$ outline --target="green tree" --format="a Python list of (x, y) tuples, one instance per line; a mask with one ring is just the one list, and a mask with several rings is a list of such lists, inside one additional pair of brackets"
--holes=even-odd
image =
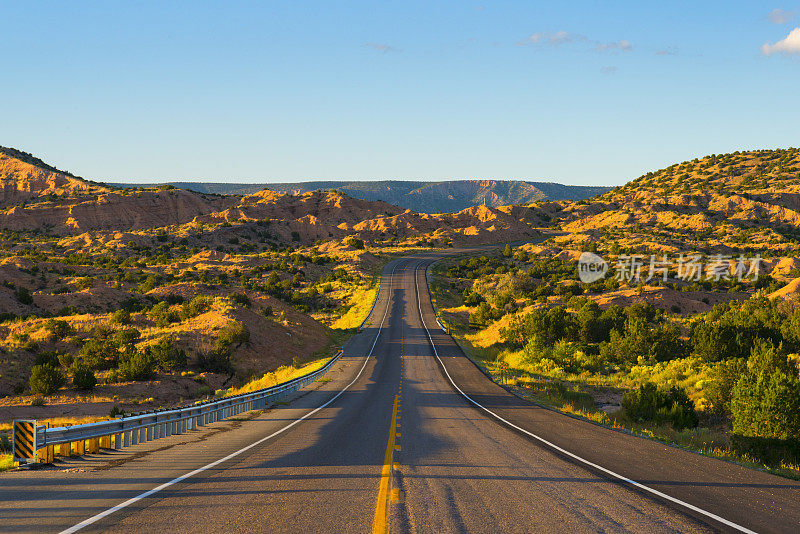
[(800, 434), (800, 381), (781, 370), (775, 369), (771, 371), (762, 371), (757, 374), (748, 371), (741, 377), (732, 390), (731, 407), (733, 418), (733, 433), (744, 436), (785, 439), (796, 439)]
[(29, 381), (31, 392), (35, 394), (48, 395), (56, 391), (65, 384), (65, 378), (63, 373), (57, 368), (49, 363), (42, 365), (36, 365), (31, 369), (31, 373)]
[(127, 355), (120, 361), (119, 368), (119, 372), (121, 377), (127, 380), (141, 381), (151, 379), (154, 375), (156, 365), (154, 359), (147, 353), (137, 351)]
[(84, 363), (80, 361), (75, 361), (71, 367), (71, 371), (73, 375), (73, 385), (75, 389), (82, 390), (91, 390), (95, 387), (97, 380), (94, 371)]

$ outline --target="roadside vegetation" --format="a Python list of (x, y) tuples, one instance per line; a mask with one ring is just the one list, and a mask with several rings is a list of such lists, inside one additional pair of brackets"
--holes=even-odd
[[(779, 298), (766, 298), (765, 286), (781, 287), (779, 282), (765, 277), (760, 284), (743, 284), (734, 297), (706, 307), (707, 312), (683, 313), (663, 299), (647, 301), (650, 288), (630, 286), (610, 278), (592, 284), (577, 283), (577, 263), (528, 253), (526, 247), (440, 261), (434, 268), (431, 287), (440, 318), (476, 363), (489, 371), (496, 380), (521, 396), (614, 428), (622, 428), (716, 456), (800, 477), (800, 307)], [(734, 296), (729, 287), (696, 288), (704, 296)]]

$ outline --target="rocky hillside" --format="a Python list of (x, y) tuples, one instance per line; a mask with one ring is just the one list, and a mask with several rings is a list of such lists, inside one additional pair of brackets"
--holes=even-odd
[(406, 210), (382, 201), (358, 199), (338, 191), (280, 192), (265, 190), (243, 197), (208, 194), (166, 186), (148, 189), (109, 189), (59, 171), (30, 155), (10, 150), (2, 154), (4, 164), (0, 173), (0, 181), (8, 199), (4, 209), (0, 205), (0, 228), (15, 231), (40, 231), (60, 236), (99, 232), (90, 241), (105, 245), (118, 240), (117, 233), (157, 230), (172, 234), (195, 235), (202, 226), (204, 231), (227, 236), (244, 227), (269, 226), (268, 234), (273, 241), (310, 242), (341, 239), (353, 235), (375, 242), (388, 239), (399, 240), (427, 236), (447, 242), (481, 243), (490, 241), (523, 239), (536, 234), (524, 220), (531, 211), (527, 209), (472, 207), (457, 212), (429, 215)]
[[(257, 184), (178, 182), (167, 184), (178, 188), (207, 193), (248, 195), (265, 188), (272, 190), (297, 194), (320, 190), (337, 190), (355, 198), (366, 200), (382, 201), (418, 212), (429, 213), (456, 212), (473, 206), (482, 205), (493, 207), (522, 204), (544, 199), (555, 200), (580, 200), (607, 192), (608, 187), (575, 186), (544, 182), (489, 180), (458, 180), (438, 182), (412, 181), (317, 181), (294, 183), (273, 183)], [(133, 184), (113, 184), (122, 187), (133, 187)]]
[(591, 201), (538, 203), (537, 207), (560, 229), (569, 233), (569, 240), (614, 243), (623, 248), (674, 251), (692, 249), (711, 252), (728, 252), (744, 249), (759, 249), (771, 254), (795, 252), (800, 250), (800, 149), (786, 149), (753, 151), (707, 156), (648, 173)]
[(74, 198), (84, 195), (94, 195), (107, 192), (108, 188), (87, 181), (48, 165), (30, 154), (13, 149), (0, 146), (0, 207), (7, 207), (42, 198)]

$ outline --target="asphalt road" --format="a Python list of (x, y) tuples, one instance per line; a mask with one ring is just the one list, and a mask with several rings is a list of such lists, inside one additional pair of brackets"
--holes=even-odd
[[(437, 325), (425, 283), (425, 268), (432, 256), (397, 259), (385, 268), (379, 297), (367, 327), (346, 346), (342, 360), (326, 375), (331, 380), (312, 384), (287, 404), (211, 425), (195, 432), (64, 462), (49, 468), (0, 474), (0, 531), (59, 532), (85, 522), (82, 531), (255, 532), (365, 532), (389, 529), (394, 532), (703, 532), (743, 527), (760, 532), (800, 532), (800, 482), (787, 480), (593, 425), (522, 401), (487, 379)], [(170, 484), (144, 497), (142, 493)], [(174, 480), (199, 469), (192, 477)]]

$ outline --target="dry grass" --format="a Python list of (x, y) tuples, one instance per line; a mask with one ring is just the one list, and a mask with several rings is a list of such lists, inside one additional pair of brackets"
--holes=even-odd
[(264, 374), (261, 378), (253, 380), (246, 384), (238, 388), (230, 388), (226, 390), (223, 396), (227, 397), (244, 393), (247, 393), (274, 386), (281, 383), (286, 382), (315, 371), (324, 366), (330, 358), (321, 358), (297, 368), (293, 366), (284, 366), (280, 367), (274, 371)]
[(16, 462), (13, 462), (12, 455), (8, 454), (0, 454), (0, 472), (8, 470), (17, 466)]
[(332, 328), (344, 330), (348, 329), (357, 328), (364, 321), (371, 309), (379, 289), (379, 285), (375, 284), (372, 286), (360, 287), (355, 290), (350, 298), (349, 303), (351, 306), (345, 314), (332, 324)]

